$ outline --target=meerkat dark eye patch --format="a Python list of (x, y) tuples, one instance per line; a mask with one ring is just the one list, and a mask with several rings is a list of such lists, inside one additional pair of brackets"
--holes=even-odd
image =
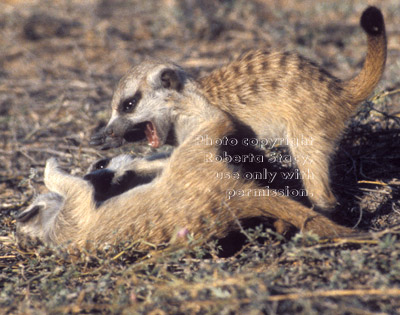
[(93, 197), (97, 207), (101, 205), (101, 203), (115, 196), (119, 195), (132, 188), (151, 182), (154, 178), (154, 176), (139, 174), (137, 174), (133, 171), (129, 171), (125, 172), (122, 176), (113, 181), (115, 173), (107, 169), (99, 169), (85, 175), (84, 179), (88, 181), (92, 184), (94, 189), (94, 193)]
[(93, 172), (95, 170), (105, 169), (108, 165), (111, 159), (109, 158), (106, 158), (102, 159), (94, 164), (93, 168)]
[(142, 93), (139, 91), (137, 91), (134, 95), (133, 97), (130, 97), (126, 99), (121, 103), (119, 107), (119, 111), (122, 113), (129, 113), (133, 111), (136, 107), (142, 97)]
[(94, 196), (93, 196), (96, 203), (102, 202), (103, 201), (109, 198), (109, 193), (111, 185), (112, 180), (114, 176), (114, 172), (111, 171), (107, 169), (99, 169), (87, 174), (83, 177), (83, 179), (88, 181), (93, 185), (94, 191)]
[(178, 75), (175, 70), (169, 69), (165, 69), (161, 74), (161, 83), (164, 88), (173, 89), (177, 91), (181, 91), (183, 87), (183, 85)]

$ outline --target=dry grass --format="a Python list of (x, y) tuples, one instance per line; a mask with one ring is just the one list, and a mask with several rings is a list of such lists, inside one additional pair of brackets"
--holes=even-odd
[[(399, 243), (400, 193), (400, 102), (399, 81), (400, 61), (399, 3), (394, 0), (387, 0), (381, 4), (386, 18), (389, 41), (387, 68), (374, 98), (365, 103), (350, 124), (333, 163), (333, 185), (341, 203), (337, 218), (340, 222), (374, 232), (368, 236), (323, 242), (310, 235), (296, 235), (290, 240), (281, 239), (268, 230), (254, 227), (246, 232), (248, 240), (236, 254), (223, 258), (216, 255), (219, 244), (190, 242), (186, 248), (161, 247), (138, 252), (131, 242), (94, 253), (41, 246), (18, 246), (13, 237), (15, 225), (14, 214), (42, 189), (43, 166), (47, 157), (56, 156), (72, 173), (82, 174), (91, 161), (105, 154), (113, 157), (127, 148), (100, 152), (88, 146), (88, 137), (97, 126), (108, 119), (108, 106), (116, 81), (130, 66), (148, 56), (170, 58), (186, 67), (195, 75), (203, 74), (250, 48), (275, 47), (294, 49), (316, 61), (341, 78), (349, 77), (358, 69), (365, 50), (365, 41), (358, 25), (359, 16), (366, 5), (364, 1), (320, 1), (310, 5), (310, 1), (203, 1), (201, 5), (189, 0), (139, 1), (80, 1), (10, 0), (0, 3), (0, 225), (0, 312), (17, 314), (66, 313), (252, 313), (357, 314), (380, 313), (394, 314), (400, 312), (400, 247)], [(127, 149), (144, 154), (147, 149), (136, 146)]]

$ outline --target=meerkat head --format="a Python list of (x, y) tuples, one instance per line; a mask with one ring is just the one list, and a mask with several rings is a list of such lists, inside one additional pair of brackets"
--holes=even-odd
[(91, 140), (91, 145), (103, 145), (102, 149), (107, 149), (121, 146), (125, 141), (132, 142), (143, 140), (147, 138), (149, 145), (156, 148), (166, 143), (169, 135), (173, 132), (173, 117), (174, 107), (178, 104), (185, 86), (187, 76), (183, 69), (173, 63), (154, 60), (147, 60), (132, 68), (120, 81), (114, 93), (112, 100), (112, 115), (105, 129), (99, 133), (94, 135)]
[(155, 176), (151, 174), (143, 174), (139, 171), (135, 171), (135, 166), (134, 161), (140, 158), (125, 154), (124, 155), (120, 155), (111, 159), (107, 158), (99, 160), (94, 163), (90, 166), (87, 174), (83, 178), (91, 183), (94, 189), (94, 199), (96, 203), (100, 203), (114, 196), (121, 194), (126, 191), (135, 187), (151, 182)]

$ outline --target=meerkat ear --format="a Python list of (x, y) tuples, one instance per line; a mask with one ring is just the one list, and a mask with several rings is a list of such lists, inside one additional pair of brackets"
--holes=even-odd
[(160, 80), (161, 78), (161, 83), (164, 88), (173, 89), (179, 92), (183, 89), (183, 84), (177, 72), (172, 69), (166, 69), (161, 72)]

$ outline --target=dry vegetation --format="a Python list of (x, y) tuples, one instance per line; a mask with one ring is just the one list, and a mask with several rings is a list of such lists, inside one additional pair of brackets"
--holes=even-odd
[[(359, 67), (366, 45), (357, 21), (367, 1), (301, 1), (287, 0), (231, 1), (153, 0), (146, 1), (9, 0), (0, 2), (0, 239), (0, 313), (20, 314), (63, 313), (213, 313), (364, 314), (373, 313), (392, 314), (400, 312), (400, 246), (398, 242), (400, 214), (400, 61), (400, 3), (396, 0), (379, 1), (386, 19), (389, 42), (387, 69), (374, 97), (365, 103), (350, 124), (333, 163), (333, 185), (342, 205), (336, 217), (341, 223), (371, 231), (370, 236), (356, 239), (338, 239), (325, 243), (310, 235), (297, 235), (286, 241), (269, 230), (254, 226), (245, 232), (246, 243), (233, 255), (218, 258), (217, 249), (222, 244), (189, 242), (187, 248), (152, 248), (145, 252), (135, 251), (134, 240), (96, 253), (41, 246), (19, 246), (14, 239), (15, 213), (26, 205), (43, 187), (43, 168), (47, 157), (56, 156), (73, 174), (82, 174), (91, 161), (105, 154), (112, 156), (129, 149), (139, 154), (149, 150), (137, 146), (102, 153), (87, 145), (90, 133), (109, 118), (108, 106), (116, 81), (130, 66), (148, 56), (170, 58), (183, 65), (195, 75), (203, 74), (250, 48), (277, 47), (296, 50), (316, 61), (341, 78), (350, 77)], [(233, 235), (228, 241), (240, 240), (240, 235)]]

